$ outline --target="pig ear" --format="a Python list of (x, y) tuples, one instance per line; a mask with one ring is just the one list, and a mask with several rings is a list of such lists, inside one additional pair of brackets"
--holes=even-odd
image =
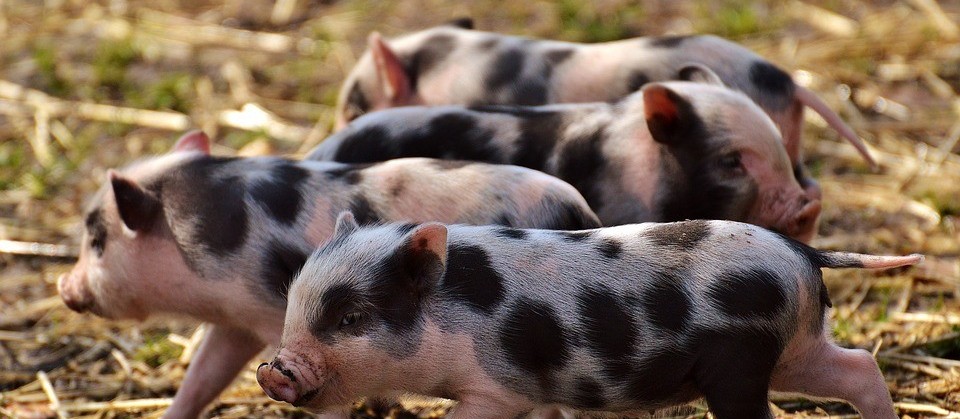
[(377, 73), (380, 87), (384, 96), (392, 107), (409, 103), (412, 95), (412, 84), (409, 76), (396, 54), (386, 43), (378, 32), (372, 32), (368, 38), (368, 47), (371, 53)]
[(359, 228), (359, 226), (355, 219), (354, 215), (349, 211), (342, 211), (338, 216), (335, 225), (334, 235), (337, 236), (348, 234)]
[(154, 195), (144, 189), (134, 181), (126, 178), (111, 170), (108, 174), (112, 187), (119, 215), (124, 224), (133, 231), (145, 231), (154, 225), (161, 208), (161, 203)]
[(421, 296), (428, 294), (433, 290), (443, 274), (446, 266), (447, 250), (447, 228), (443, 224), (435, 223), (425, 223), (415, 228), (409, 235), (403, 246), (398, 253), (402, 268), (413, 281), (413, 286)]
[(664, 85), (652, 82), (643, 88), (644, 112), (648, 128), (654, 140), (661, 143), (672, 146), (681, 144), (690, 136), (696, 134), (695, 130), (702, 129), (702, 122), (688, 101)]
[(210, 154), (210, 139), (203, 131), (195, 130), (187, 133), (180, 137), (175, 144), (172, 151), (199, 151), (208, 155)]
[(717, 74), (712, 70), (701, 64), (691, 63), (684, 66), (678, 73), (678, 78), (681, 80), (715, 85), (722, 86), (726, 86)]

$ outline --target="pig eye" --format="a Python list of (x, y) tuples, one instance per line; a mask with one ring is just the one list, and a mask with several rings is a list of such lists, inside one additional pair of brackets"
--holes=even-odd
[(344, 315), (340, 322), (339, 327), (342, 329), (348, 327), (353, 326), (358, 323), (361, 319), (361, 313), (357, 312), (351, 312)]
[(730, 170), (736, 170), (742, 168), (741, 161), (741, 156), (739, 152), (735, 152), (722, 156), (719, 162), (722, 168)]

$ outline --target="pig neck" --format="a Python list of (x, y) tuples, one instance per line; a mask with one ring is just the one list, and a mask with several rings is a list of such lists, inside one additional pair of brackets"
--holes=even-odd
[[(605, 226), (657, 220), (659, 216), (654, 207), (656, 189), (660, 176), (660, 144), (652, 140), (643, 117), (642, 103), (638, 94), (608, 108), (607, 112), (594, 112), (590, 117), (576, 118), (566, 129), (559, 146), (561, 156), (553, 161), (549, 172), (570, 183), (580, 191)], [(579, 168), (573, 171), (563, 168), (562, 154), (565, 149), (571, 153), (570, 158), (575, 160), (569, 165)], [(594, 142), (590, 147), (577, 146), (577, 143), (585, 140)], [(581, 133), (600, 133), (587, 138)]]
[[(170, 270), (168, 277), (174, 279), (172, 284), (165, 284), (152, 290), (158, 298), (152, 300), (166, 303), (155, 308), (157, 312), (179, 315), (185, 315), (201, 321), (253, 331), (266, 342), (279, 342), (285, 307), (277, 307), (254, 297), (244, 285), (258, 279), (245, 277), (225, 278), (202, 278), (184, 263), (169, 263), (164, 269)], [(182, 258), (180, 252), (171, 248), (164, 259)], [(173, 235), (168, 233), (166, 240), (174, 241)], [(224, 267), (223, 272), (233, 272), (230, 268)]]

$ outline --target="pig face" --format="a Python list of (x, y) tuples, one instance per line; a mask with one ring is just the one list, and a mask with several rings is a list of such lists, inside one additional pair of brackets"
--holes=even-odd
[[(443, 271), (446, 255), (446, 229), (442, 224), (430, 223), (419, 226), (411, 224), (396, 224), (384, 227), (408, 235), (403, 246), (390, 252), (396, 257), (374, 260), (375, 250), (350, 265), (329, 265), (323, 261), (340, 259), (356, 253), (344, 253), (357, 246), (373, 247), (382, 246), (386, 252), (388, 244), (376, 241), (378, 230), (361, 234), (351, 234), (359, 228), (351, 213), (344, 213), (338, 218), (334, 237), (313, 255), (301, 274), (320, 279), (316, 281), (294, 281), (290, 289), (287, 315), (281, 347), (301, 348), (296, 353), (282, 348), (275, 361), (258, 367), (258, 380), (271, 397), (299, 406), (326, 407), (347, 403), (363, 395), (378, 394), (391, 389), (377, 386), (391, 381), (390, 358), (411, 352), (419, 343), (411, 337), (424, 326), (420, 317), (421, 303)], [(388, 348), (377, 342), (392, 342)], [(304, 318), (301, 313), (313, 313)]]
[[(79, 259), (71, 271), (58, 278), (58, 290), (67, 307), (79, 312), (89, 311), (102, 317), (144, 319), (156, 302), (164, 300), (158, 296), (167, 294), (169, 289), (176, 289), (178, 285), (163, 281), (153, 281), (159, 278), (179, 278), (184, 281), (194, 276), (187, 267), (173, 241), (169, 229), (164, 222), (162, 205), (155, 195), (124, 174), (110, 171), (106, 183), (95, 196), (84, 216), (84, 231)], [(198, 152), (209, 153), (209, 142), (202, 133), (192, 132), (182, 137), (177, 143), (172, 154), (157, 162), (152, 169), (175, 164), (179, 159)], [(133, 167), (128, 170), (132, 173), (142, 172), (145, 168)]]
[(665, 212), (675, 219), (710, 218), (738, 220), (774, 229), (802, 241), (809, 241), (815, 233), (820, 209), (819, 199), (808, 194), (797, 182), (777, 128), (761, 109), (745, 96), (716, 85), (717, 81), (705, 83), (652, 83), (643, 89), (642, 96), (647, 128), (653, 140), (663, 145), (660, 196)]

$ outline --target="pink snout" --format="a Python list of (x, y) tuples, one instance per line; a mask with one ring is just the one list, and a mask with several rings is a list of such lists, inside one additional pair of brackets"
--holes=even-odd
[(816, 233), (819, 217), (821, 210), (821, 201), (818, 199), (808, 201), (800, 207), (799, 211), (792, 215), (792, 219), (788, 220), (783, 233), (805, 243), (809, 243)]
[(84, 279), (70, 274), (62, 274), (58, 279), (57, 284), (58, 288), (58, 292), (66, 306), (72, 310), (81, 313), (90, 309), (93, 304), (93, 297), (87, 288)]
[(298, 405), (298, 402), (307, 401), (302, 399), (296, 377), (293, 373), (284, 367), (280, 361), (275, 360), (270, 363), (263, 363), (258, 367), (256, 376), (259, 384), (266, 394), (272, 399), (289, 403), (293, 405)]

